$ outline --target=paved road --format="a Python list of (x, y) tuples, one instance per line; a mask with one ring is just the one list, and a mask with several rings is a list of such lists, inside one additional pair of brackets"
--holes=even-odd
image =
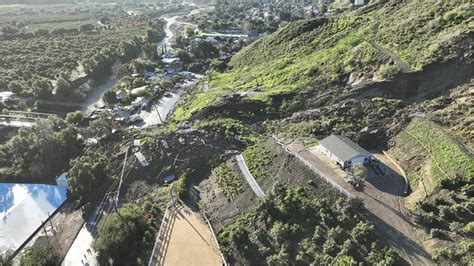
[[(85, 223), (76, 238), (73, 244), (66, 255), (65, 259), (63, 260), (62, 265), (66, 266), (85, 265), (89, 265), (94, 266), (99, 264), (96, 258), (98, 254), (93, 250), (92, 245), (94, 240), (91, 232), (87, 229)], [(89, 254), (88, 250), (92, 251)]]
[(239, 167), (249, 185), (250, 185), (252, 189), (259, 198), (266, 196), (250, 172), (245, 162), (245, 160), (241, 154), (239, 154), (235, 156)]

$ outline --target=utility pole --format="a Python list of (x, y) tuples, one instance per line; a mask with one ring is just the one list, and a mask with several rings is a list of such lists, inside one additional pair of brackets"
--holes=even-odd
[(123, 180), (123, 175), (124, 177), (126, 163), (128, 156), (129, 147), (127, 147), (123, 163), (120, 179), (117, 191), (117, 194), (115, 198), (115, 202), (114, 206), (115, 210), (117, 213), (118, 215), (118, 211), (117, 207), (119, 200), (119, 196), (121, 187)]

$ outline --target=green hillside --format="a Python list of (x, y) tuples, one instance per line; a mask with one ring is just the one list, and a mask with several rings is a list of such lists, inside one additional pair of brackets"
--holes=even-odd
[[(175, 116), (177, 120), (189, 119), (191, 109), (201, 109), (214, 101), (224, 91), (248, 91), (257, 86), (264, 91), (250, 98), (266, 101), (276, 95), (289, 94), (296, 91), (317, 94), (336, 92), (335, 88), (344, 88), (351, 74), (364, 77), (366, 81), (372, 82), (389, 79), (401, 71), (420, 71), (428, 64), (445, 62), (455, 58), (472, 63), (472, 49), (469, 45), (473, 30), (472, 12), (468, 3), (462, 4), (452, 1), (440, 1), (428, 4), (424, 1), (416, 0), (409, 3), (389, 3), (376, 5), (368, 11), (349, 12), (339, 17), (323, 18), (293, 22), (282, 28), (275, 33), (248, 46), (234, 56), (229, 64), (231, 69), (224, 73), (213, 74), (209, 78), (209, 87), (214, 88), (213, 93), (199, 93), (193, 97), (190, 104), (179, 109)], [(400, 66), (391, 61), (400, 61), (404, 64)]]

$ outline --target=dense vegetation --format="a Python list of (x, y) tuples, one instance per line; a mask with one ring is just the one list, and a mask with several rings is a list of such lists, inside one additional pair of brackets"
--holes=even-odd
[(143, 51), (145, 55), (150, 55), (148, 47), (159, 40), (164, 34), (162, 27), (164, 23), (159, 20), (157, 11), (147, 11), (140, 15), (130, 16), (121, 7), (101, 6), (97, 8), (90, 6), (29, 6), (23, 7), (0, 9), (1, 20), (5, 20), (0, 29), (0, 85), (0, 90), (9, 90), (23, 97), (33, 97), (37, 100), (44, 99), (64, 100), (72, 102), (80, 102), (90, 90), (89, 86), (79, 79), (85, 76), (97, 80), (102, 80), (112, 73), (112, 65), (117, 62), (126, 62), (136, 57)]
[(145, 247), (153, 241), (154, 237), (154, 228), (158, 227), (160, 208), (149, 199), (141, 206), (133, 204), (126, 204), (115, 212), (108, 215), (101, 220), (98, 226), (99, 236), (95, 243), (95, 248), (99, 253), (99, 260), (104, 263), (111, 260), (123, 264), (136, 264), (141, 265), (145, 262), (141, 257), (146, 251)]
[(56, 117), (52, 117), (47, 120), (42, 120), (32, 127), (21, 128), (16, 135), (5, 143), (0, 146), (0, 161), (1, 171), (0, 180), (33, 181), (42, 181), (44, 180), (53, 181), (54, 177), (67, 169), (69, 164), (69, 160), (79, 155), (82, 151), (83, 144), (82, 140), (78, 138), (78, 131), (74, 126), (68, 122)]
[(25, 253), (21, 258), (21, 265), (57, 265), (58, 263), (59, 258), (57, 256), (51, 248), (38, 248), (28, 247), (30, 248), (26, 248)]
[(345, 265), (359, 262), (388, 265), (395, 265), (400, 263), (400, 259), (394, 250), (387, 248), (382, 248), (377, 244), (374, 226), (366, 222), (360, 215), (363, 211), (363, 203), (356, 199), (341, 199), (336, 202), (332, 202), (325, 199), (315, 199), (307, 196), (304, 189), (300, 188), (293, 190), (277, 184), (273, 194), (269, 195), (254, 213), (248, 214), (220, 232), (219, 239), (223, 246), (223, 251), (231, 262), (255, 264), (284, 265), (295, 263), (304, 265), (308, 263)]
[[(473, 247), (472, 238), (472, 220), (474, 216), (474, 211), (472, 198), (474, 194), (474, 185), (473, 181), (474, 171), (474, 162), (472, 156), (451, 136), (444, 130), (430, 121), (414, 118), (395, 138), (395, 147), (393, 151), (409, 171), (407, 173), (413, 193), (408, 198), (409, 205), (417, 215), (418, 222), (430, 230), (431, 237), (446, 241), (447, 244), (438, 247), (434, 257), (438, 261), (457, 261), (468, 264), (472, 259), (471, 253)], [(456, 249), (451, 241), (456, 241)]]

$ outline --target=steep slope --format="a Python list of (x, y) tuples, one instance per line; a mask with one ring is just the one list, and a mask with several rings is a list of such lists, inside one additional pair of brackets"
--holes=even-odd
[(392, 147), (389, 151), (405, 170), (412, 192), (405, 200), (406, 206), (410, 209), (416, 218), (416, 222), (429, 231), (433, 239), (430, 248), (434, 254), (433, 258), (439, 262), (456, 261), (462, 264), (471, 264), (473, 260), (471, 249), (474, 245), (472, 240), (474, 211), (472, 198), (474, 182), (474, 160), (471, 154), (447, 131), (426, 118), (420, 118), (414, 117), (391, 141)]
[(440, 1), (428, 4), (420, 0), (407, 3), (392, 3), (380, 4), (363, 12), (346, 13), (338, 17), (298, 21), (285, 26), (275, 33), (248, 46), (232, 58), (229, 71), (210, 75), (208, 82), (210, 91), (196, 92), (186, 105), (179, 108), (175, 120), (185, 120), (191, 117), (191, 111), (201, 110), (210, 105), (222, 106), (219, 95), (228, 92), (247, 92), (253, 89), (257, 91), (246, 96), (251, 100), (273, 107), (265, 112), (287, 113), (321, 106), (320, 98), (327, 95), (325, 103), (333, 103), (356, 96), (368, 97), (379, 96), (407, 99), (415, 99), (420, 96), (432, 97), (465, 82), (472, 76), (473, 47), (471, 46), (473, 31), (472, 11), (468, 3), (464, 4), (454, 1)]

